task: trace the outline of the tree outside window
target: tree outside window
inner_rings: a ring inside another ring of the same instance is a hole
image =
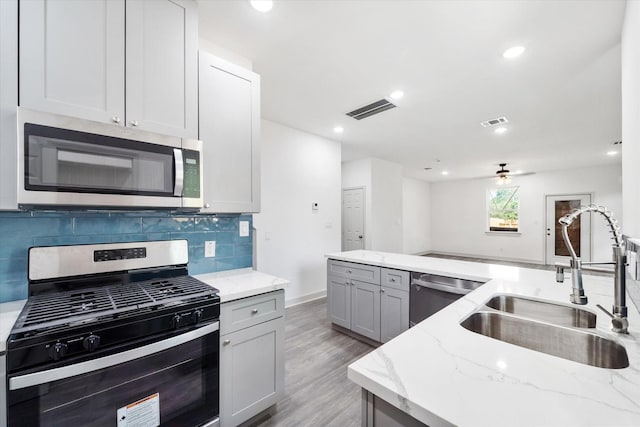
[[[512,232],[518,232],[519,206],[519,200],[518,193],[519,187],[516,186],[489,190],[489,207],[488,209],[489,231]]]

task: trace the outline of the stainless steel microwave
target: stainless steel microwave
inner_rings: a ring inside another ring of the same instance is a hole
[[[18,106],[18,206],[25,208],[53,206],[66,207],[169,209],[181,209],[196,210],[202,207],[202,141],[157,134],[136,129],[25,109]]]

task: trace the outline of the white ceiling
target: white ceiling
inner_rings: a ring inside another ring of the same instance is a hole
[[[339,0],[276,0],[271,13],[256,12],[243,0],[199,0],[201,37],[253,61],[253,70],[262,76],[262,117],[343,143],[343,161],[373,156],[405,165],[405,175],[435,181],[492,175],[504,161],[510,170],[541,171],[621,162],[619,158],[605,155],[621,137],[620,37],[625,5],[623,0],[505,0],[495,1],[473,0]],[[398,107],[360,121],[347,117],[344,113],[382,98],[398,88],[406,92]],[[499,136],[479,122],[502,116],[508,117],[508,132]],[[501,56],[506,48],[523,44],[527,50],[519,59],[507,60]],[[332,131],[337,124],[346,129],[341,136]]]

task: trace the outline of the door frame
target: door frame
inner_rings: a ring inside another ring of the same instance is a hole
[[[363,237],[362,241],[363,247],[363,251],[366,247],[366,241],[367,237],[366,230],[366,186],[355,186],[353,187],[346,187],[341,189],[341,250],[344,251],[344,213],[343,208],[344,192],[347,190],[362,190],[362,200],[363,204],[362,209],[362,232]]]
[[[593,203],[594,193],[592,192],[576,192],[573,193],[545,194],[543,206],[544,212],[543,216],[545,220],[543,224],[543,236],[544,240],[543,251],[543,259],[545,265],[552,265],[556,262],[549,263],[548,254],[548,246],[551,240],[547,238],[547,227],[548,197],[557,197],[588,196],[590,199],[590,203]],[[580,257],[581,260],[586,261],[590,261],[593,253],[593,221],[590,220],[588,227],[588,244],[589,254],[588,258]]]

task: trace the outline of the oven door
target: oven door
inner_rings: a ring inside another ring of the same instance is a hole
[[[87,361],[42,371],[8,376],[8,426],[116,426],[120,427],[183,426],[216,425],[219,412],[219,323],[215,322],[167,339],[132,349]]]

